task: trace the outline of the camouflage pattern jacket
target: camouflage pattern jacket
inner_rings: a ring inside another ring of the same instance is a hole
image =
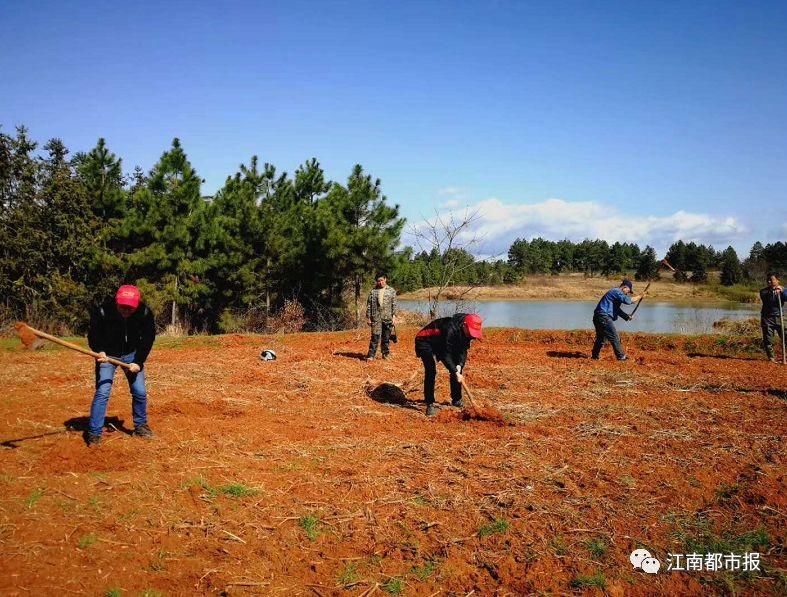
[[[382,334],[382,322],[391,322],[397,310],[396,292],[391,286],[386,286],[383,290],[383,299],[381,305],[379,301],[379,288],[373,288],[368,295],[366,313],[367,319],[372,321],[372,334]]]

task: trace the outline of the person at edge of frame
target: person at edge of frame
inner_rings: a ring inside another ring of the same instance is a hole
[[[768,359],[772,362],[776,363],[772,339],[775,332],[782,341],[784,331],[782,327],[783,323],[782,319],[787,299],[787,290],[780,284],[779,275],[775,272],[769,272],[766,276],[767,287],[761,289],[759,293],[762,302],[761,317],[762,343]]]

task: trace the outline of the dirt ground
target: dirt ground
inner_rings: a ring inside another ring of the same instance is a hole
[[[129,390],[118,372],[108,414],[115,428],[98,448],[86,448],[81,436],[92,393],[91,359],[67,350],[50,348],[33,353],[0,346],[2,405],[0,424],[0,595],[189,595],[193,594],[336,595],[496,595],[606,593],[614,595],[719,594],[784,594],[787,589],[785,453],[787,368],[768,363],[757,353],[715,356],[711,346],[643,335],[623,337],[632,360],[618,364],[607,349],[601,361],[589,360],[588,334],[494,330],[471,350],[466,377],[475,394],[501,409],[508,424],[460,420],[448,405],[447,372],[438,372],[439,417],[426,419],[421,401],[421,365],[412,352],[414,329],[402,329],[391,361],[362,362],[368,338],[364,332],[162,339],[147,364],[152,441],[132,437]],[[667,572],[667,553],[760,552],[761,572]],[[631,567],[629,553],[643,547],[662,562],[654,576]],[[399,383],[406,399],[378,403],[367,394],[381,382]],[[277,362],[260,362],[261,348],[277,350]]]
[[[608,290],[619,285],[621,281],[620,277],[586,277],[582,274],[562,274],[558,276],[538,275],[527,276],[517,285],[481,286],[472,288],[459,286],[449,287],[444,293],[444,300],[597,300]],[[649,300],[656,301],[690,302],[703,301],[725,302],[724,298],[716,293],[714,286],[706,284],[677,283],[670,276],[666,275],[653,282],[649,290]],[[435,292],[435,288],[426,288],[400,295],[399,299],[426,300]],[[636,292],[643,290],[646,282],[635,282],[634,287]],[[760,301],[757,292],[753,290],[751,301]]]

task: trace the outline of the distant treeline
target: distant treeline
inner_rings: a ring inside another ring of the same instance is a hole
[[[356,165],[344,183],[329,181],[315,158],[305,162],[291,176],[253,158],[231,175],[213,197],[202,196],[202,182],[177,138],[148,173],[138,167],[129,175],[124,173],[121,159],[111,152],[102,138],[91,151],[71,155],[60,139],[52,139],[40,149],[21,126],[12,134],[0,132],[0,324],[21,318],[59,332],[85,330],[88,306],[127,282],[139,285],[162,325],[174,324],[188,330],[225,331],[275,329],[276,316],[289,318],[297,329],[333,329],[355,324],[365,291],[378,271],[385,270],[396,289],[406,291],[435,285],[437,281],[459,284],[490,285],[513,283],[531,273],[634,274],[639,280],[659,276],[658,258],[651,247],[586,240],[581,242],[516,239],[505,260],[478,260],[463,248],[417,253],[411,248],[397,251],[405,221],[382,193],[380,182]],[[767,268],[787,269],[787,248],[783,242],[765,246],[757,242],[742,265],[732,247],[718,253],[711,247],[678,241],[666,254],[680,280],[703,281],[709,269],[722,269],[722,283],[733,284],[749,278],[760,280]]]
[[[691,242],[677,241],[671,245],[665,257],[677,272],[673,273],[660,265],[655,250],[648,245],[642,250],[636,243],[609,243],[602,240],[587,240],[577,243],[568,240],[554,241],[537,238],[532,240],[516,239],[511,246],[506,260],[477,260],[470,254],[459,249],[451,260],[435,251],[414,254],[411,248],[399,254],[395,274],[397,288],[406,291],[433,286],[446,262],[457,264],[451,281],[458,285],[495,285],[516,283],[527,275],[539,274],[584,273],[589,276],[629,275],[638,280],[656,279],[664,275],[671,276],[678,282],[707,282],[709,270],[721,271],[721,283],[726,286],[747,282],[764,283],[764,276],[767,270],[787,271],[787,244],[780,242],[764,246],[759,242],[755,243],[746,259],[742,263],[733,247],[717,252],[713,247]]]

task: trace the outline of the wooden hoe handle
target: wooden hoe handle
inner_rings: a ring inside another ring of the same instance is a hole
[[[91,356],[98,359],[101,356],[97,353],[70,342],[61,339],[31,327],[25,324],[21,325],[30,332],[39,337],[50,341],[65,347]],[[126,369],[130,369],[130,365],[121,361],[107,356],[107,361],[115,365]]]

